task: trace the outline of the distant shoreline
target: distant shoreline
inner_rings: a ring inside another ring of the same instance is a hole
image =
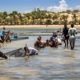
[[[2,25],[1,24],[0,29],[4,27],[7,28],[13,28],[11,29],[16,28],[24,29],[23,28],[25,29],[26,28],[30,29],[33,28],[37,29],[35,28],[39,29],[40,28],[46,29],[47,28],[52,28],[56,29],[63,28],[64,25]],[[76,28],[80,29],[80,25],[75,25]],[[67,26],[70,27],[70,25]]]

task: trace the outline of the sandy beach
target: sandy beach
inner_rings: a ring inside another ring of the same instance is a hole
[[[4,28],[2,27],[9,28],[21,28],[21,29],[25,28],[23,29],[28,28],[39,28],[37,29],[41,28],[45,28],[43,29],[50,28],[63,28],[64,25],[1,25],[0,28]],[[75,25],[76,28],[80,29],[80,25]],[[70,25],[67,26],[70,27]]]

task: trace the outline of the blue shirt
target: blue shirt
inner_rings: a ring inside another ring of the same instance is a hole
[[[1,30],[0,33],[0,37],[3,36],[3,32]]]

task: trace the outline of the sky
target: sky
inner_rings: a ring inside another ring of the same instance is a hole
[[[70,9],[71,10],[75,9],[79,9],[80,11],[80,0],[0,0],[0,11],[5,11],[10,12],[14,11],[25,12],[29,12],[35,9],[36,8],[44,9],[50,11],[57,11],[55,12],[60,11],[64,11]]]

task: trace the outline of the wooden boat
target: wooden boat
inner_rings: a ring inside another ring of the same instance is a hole
[[[11,38],[11,42],[12,41],[20,40],[29,39],[29,37],[18,37],[16,38]]]

